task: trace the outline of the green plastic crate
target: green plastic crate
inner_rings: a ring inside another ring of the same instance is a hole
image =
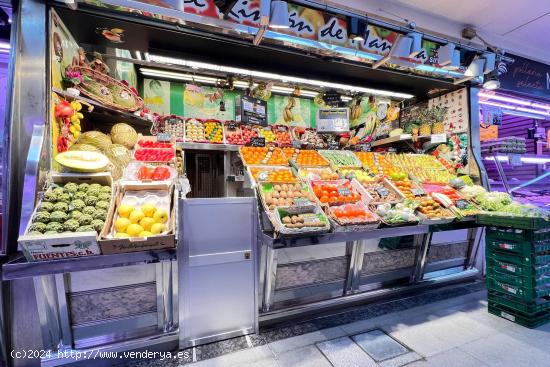
[[[546,274],[538,277],[524,276],[517,275],[513,274],[508,274],[496,272],[491,268],[487,268],[487,275],[499,281],[512,285],[517,286],[534,288],[541,287],[550,287],[550,274]]]
[[[550,264],[540,261],[541,256],[521,256],[494,251],[486,251],[486,257],[488,265],[494,267],[497,272],[506,272],[526,276],[540,276],[550,271]],[[547,254],[543,257],[549,256]]]
[[[536,299],[530,302],[523,302],[519,301],[512,297],[504,293],[496,291],[488,291],[488,301],[496,304],[504,306],[516,311],[523,313],[527,315],[532,315],[540,313],[546,311],[550,311],[550,296]]]
[[[490,251],[500,251],[508,253],[511,253],[523,256],[529,256],[533,254],[542,254],[546,252],[550,251],[550,240],[534,241],[513,241],[505,239],[493,237],[491,234],[486,234],[486,249]]]
[[[507,227],[521,229],[536,230],[546,228],[550,228],[550,221],[540,218],[519,217],[513,216],[501,216],[493,214],[484,213],[476,215],[476,222],[483,225],[490,226]]]
[[[505,293],[518,299],[522,301],[531,301],[537,298],[545,297],[550,295],[550,287],[539,287],[521,286],[510,284],[508,283],[490,276],[486,277],[487,286],[488,290],[492,290]]]
[[[496,239],[508,240],[513,241],[530,241],[528,242],[550,240],[550,228],[539,230],[530,230],[506,227],[502,227],[488,226],[486,229],[486,235]]]
[[[535,328],[544,324],[550,321],[550,312],[541,312],[540,314],[530,315],[526,315],[522,313],[504,306],[490,302],[488,304],[488,312],[495,315],[499,316],[523,326],[530,328]]]

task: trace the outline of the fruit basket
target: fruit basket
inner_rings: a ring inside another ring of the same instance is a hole
[[[240,155],[242,160],[245,165],[269,165],[288,166],[288,160],[281,149],[276,147],[251,147],[245,146],[239,148]]]
[[[380,218],[368,208],[369,207],[361,202],[354,203],[328,207],[326,210],[329,218],[334,225],[336,231],[365,230],[374,229],[378,227],[380,223]]]
[[[165,163],[173,161],[175,157],[175,152],[173,148],[139,148],[134,151],[134,160],[141,162],[151,162]]]
[[[224,128],[225,140],[227,144],[238,145],[244,145],[244,140],[241,127],[238,123],[232,122],[225,122],[224,124]]]
[[[165,142],[161,141],[158,141],[156,136],[145,136],[139,135],[136,147],[139,148],[162,148],[164,149],[169,148],[173,150],[174,146],[173,142],[169,141]]]
[[[155,164],[135,162],[130,162],[130,164],[125,168],[122,181],[156,182],[161,181],[173,181],[177,176],[177,172],[174,167],[164,164]]]
[[[194,118],[189,118],[185,120],[185,142],[207,143],[214,144],[221,144],[224,142],[223,125],[219,120],[210,119],[202,121]]]
[[[329,162],[331,166],[335,168],[335,169],[340,168],[348,167],[353,168],[353,167],[358,168],[362,167],[362,164],[353,153],[349,151],[329,150],[320,150],[319,152],[321,156],[322,156]]]
[[[74,88],[78,89],[81,94],[101,103],[102,105],[127,112],[134,112],[143,109],[144,105],[143,99],[136,94],[126,85],[120,81],[100,72],[85,66],[79,66],[73,65],[67,68],[67,72],[78,73],[82,75],[83,82],[75,85]]]
[[[432,183],[447,184],[451,180],[456,178],[456,176],[452,174],[445,169],[419,168],[415,168],[408,171],[410,178],[416,181],[423,182]]]
[[[399,191],[406,198],[404,199],[418,200],[427,195],[423,188],[422,188],[414,182],[409,180],[403,180],[399,181],[392,181],[392,183]]]
[[[295,183],[299,181],[294,175],[292,171],[289,167],[281,166],[248,166],[247,171],[252,182],[262,182],[285,183]]]
[[[258,131],[259,127],[252,125],[242,124],[241,127],[242,132],[243,142],[246,145],[250,143],[251,139],[255,137],[259,137],[259,133]]]
[[[257,130],[258,132],[258,136],[265,139],[265,144],[268,145],[273,145],[273,146],[277,145],[276,136],[271,127],[258,127]]]
[[[185,122],[183,118],[175,115],[171,115],[169,116],[165,116],[160,119],[160,131],[165,133],[169,133],[177,141],[184,141],[185,135]]]
[[[311,191],[308,185],[304,183],[283,183],[265,182],[259,184],[260,197],[263,205],[266,211],[269,212],[273,211],[278,206],[284,207],[301,206],[316,206],[317,204],[314,194]]]
[[[276,142],[278,146],[282,148],[284,147],[288,147],[292,146],[292,140],[289,129],[287,126],[281,125],[277,125],[272,128],[276,138]]]
[[[289,159],[291,165],[297,168],[308,167],[329,167],[329,162],[324,158],[315,150],[307,150],[290,148],[286,148],[284,151],[285,154]]]
[[[173,185],[159,183],[144,185],[125,184],[119,187],[116,197],[116,207],[108,221],[101,235],[100,246],[103,253],[108,254],[142,251],[175,247],[175,215]]]
[[[341,177],[329,167],[318,168],[310,167],[305,168],[299,168],[297,171],[297,175],[300,179],[308,181],[311,180],[325,180],[323,181],[332,180],[336,180]]]
[[[372,198],[371,204],[385,204],[383,203],[395,204],[403,202],[404,198],[403,194],[390,182],[386,179],[382,178],[378,178],[375,182],[366,182],[362,183],[362,186],[365,190]]]
[[[19,237],[18,242],[27,260],[31,262],[101,254],[98,244],[99,234],[107,226],[106,222],[112,209],[114,192],[112,178],[109,173],[81,174],[53,174],[49,180],[49,186],[34,211],[23,235]]]
[[[328,219],[321,209],[317,207],[304,207],[295,206],[291,207],[276,207],[273,217],[274,225],[276,231],[280,236],[304,234],[316,234],[328,232],[330,229],[330,223]]]
[[[315,129],[307,129],[300,127],[290,127],[291,139],[299,144],[301,148],[310,149],[326,149],[328,145]]]
[[[336,206],[351,203],[355,203],[361,201],[367,206],[372,199],[356,180],[339,179],[341,180],[325,181],[321,180],[315,181],[316,180],[310,182],[311,188],[317,199],[322,205],[329,206]]]

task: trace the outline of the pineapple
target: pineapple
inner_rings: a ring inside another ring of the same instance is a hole
[[[440,134],[445,132],[445,130],[443,122],[446,116],[447,108],[448,107],[436,107],[438,106],[434,107],[430,110],[431,118],[432,122],[433,120],[432,133],[435,134]]]
[[[420,125],[419,134],[420,136],[430,135],[432,131],[431,124],[428,122],[424,122]]]
[[[445,132],[444,130],[444,126],[443,122],[435,122],[432,127],[432,133],[435,134],[440,134]]]

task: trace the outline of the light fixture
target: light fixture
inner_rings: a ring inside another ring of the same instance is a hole
[[[483,87],[484,88],[488,90],[494,90],[500,88],[500,83],[498,75],[498,70],[493,70],[493,71],[486,75],[484,80]]]
[[[348,24],[347,30],[348,34],[348,38],[354,40],[352,41],[360,42],[365,40],[368,23],[367,21],[357,17],[352,17],[348,20]]]
[[[497,107],[499,107],[508,111],[517,111],[540,115],[547,117],[550,117],[550,112],[546,111],[537,110],[530,108],[518,107],[518,106],[503,104],[503,103],[488,101],[479,101],[479,104],[492,106]]]
[[[470,77],[475,77],[482,76],[484,73],[485,63],[485,59],[481,57],[477,56],[472,60],[472,61],[465,72],[464,75]]]
[[[398,39],[396,43],[392,48],[393,51],[392,56],[399,57],[407,58],[410,56],[413,43],[413,38],[412,38],[408,36],[403,36]]]
[[[503,95],[494,93],[489,93],[481,91],[478,95],[480,97],[498,101],[506,102],[518,105],[540,109],[546,110],[550,111],[550,105],[542,104],[543,103],[529,101],[522,99]]]
[[[447,66],[452,64],[455,51],[455,47],[456,47],[454,43],[449,43],[443,46],[442,46],[437,49],[438,60],[438,64],[441,66]]]
[[[485,60],[484,68],[483,73],[486,74],[492,72],[495,68],[496,58],[496,54],[494,53],[485,53],[484,52],[483,57]]]
[[[75,10],[78,8],[77,0],[64,0],[65,3],[70,9]]]
[[[304,78],[288,76],[272,73],[263,72],[245,69],[218,65],[174,58],[157,55],[148,55],[150,61],[162,64],[170,64],[188,67],[196,66],[202,69],[216,71],[229,74],[260,78],[270,80],[285,80],[291,84],[306,85],[330,89],[339,89],[351,92],[359,92],[371,95],[385,96],[402,99],[407,99],[415,97],[412,94],[388,91],[376,89],[354,86],[344,84],[328,82]]]
[[[413,41],[411,47],[408,57],[413,58],[417,56],[421,51],[422,53],[422,36],[420,33],[416,32],[411,32],[406,36],[412,38]]]
[[[279,29],[289,28],[289,20],[288,5],[286,1],[272,0],[270,10],[270,19],[269,26],[270,28]]]
[[[139,50],[135,50],[137,51],[134,51],[135,57],[135,59],[140,60],[142,60],[142,56],[140,51]]]

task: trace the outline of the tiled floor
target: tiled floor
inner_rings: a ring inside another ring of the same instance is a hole
[[[203,348],[197,357],[200,361],[189,365],[198,367],[269,366],[285,367],[364,366],[396,367],[404,365],[418,367],[426,366],[443,367],[493,366],[504,367],[529,367],[550,366],[550,324],[531,330],[487,313],[486,290],[477,290],[472,292],[450,297],[432,295],[433,300],[441,299],[432,303],[417,301],[420,306],[412,307],[403,306],[400,311],[387,313],[379,311],[380,316],[372,317],[383,305],[370,308],[370,317],[354,317],[346,314],[347,319],[340,315],[340,321],[352,318],[354,322],[342,323],[332,317],[317,323],[304,323],[303,328],[311,327],[311,332],[294,332],[288,327],[284,332],[295,337],[280,337],[281,330],[247,338],[248,348],[235,352],[225,354]],[[372,351],[372,345],[364,345],[369,342],[378,343],[388,340],[399,343],[406,348],[394,345],[385,351],[389,357],[384,357]],[[133,363],[133,366],[164,367],[163,363],[155,361]],[[169,366],[176,366],[190,361],[183,361],[176,363],[172,362]],[[373,360],[364,350],[370,351],[378,361]],[[375,329],[378,331],[363,335]],[[218,344],[215,348],[224,348]],[[325,328],[317,327],[324,324]]]

